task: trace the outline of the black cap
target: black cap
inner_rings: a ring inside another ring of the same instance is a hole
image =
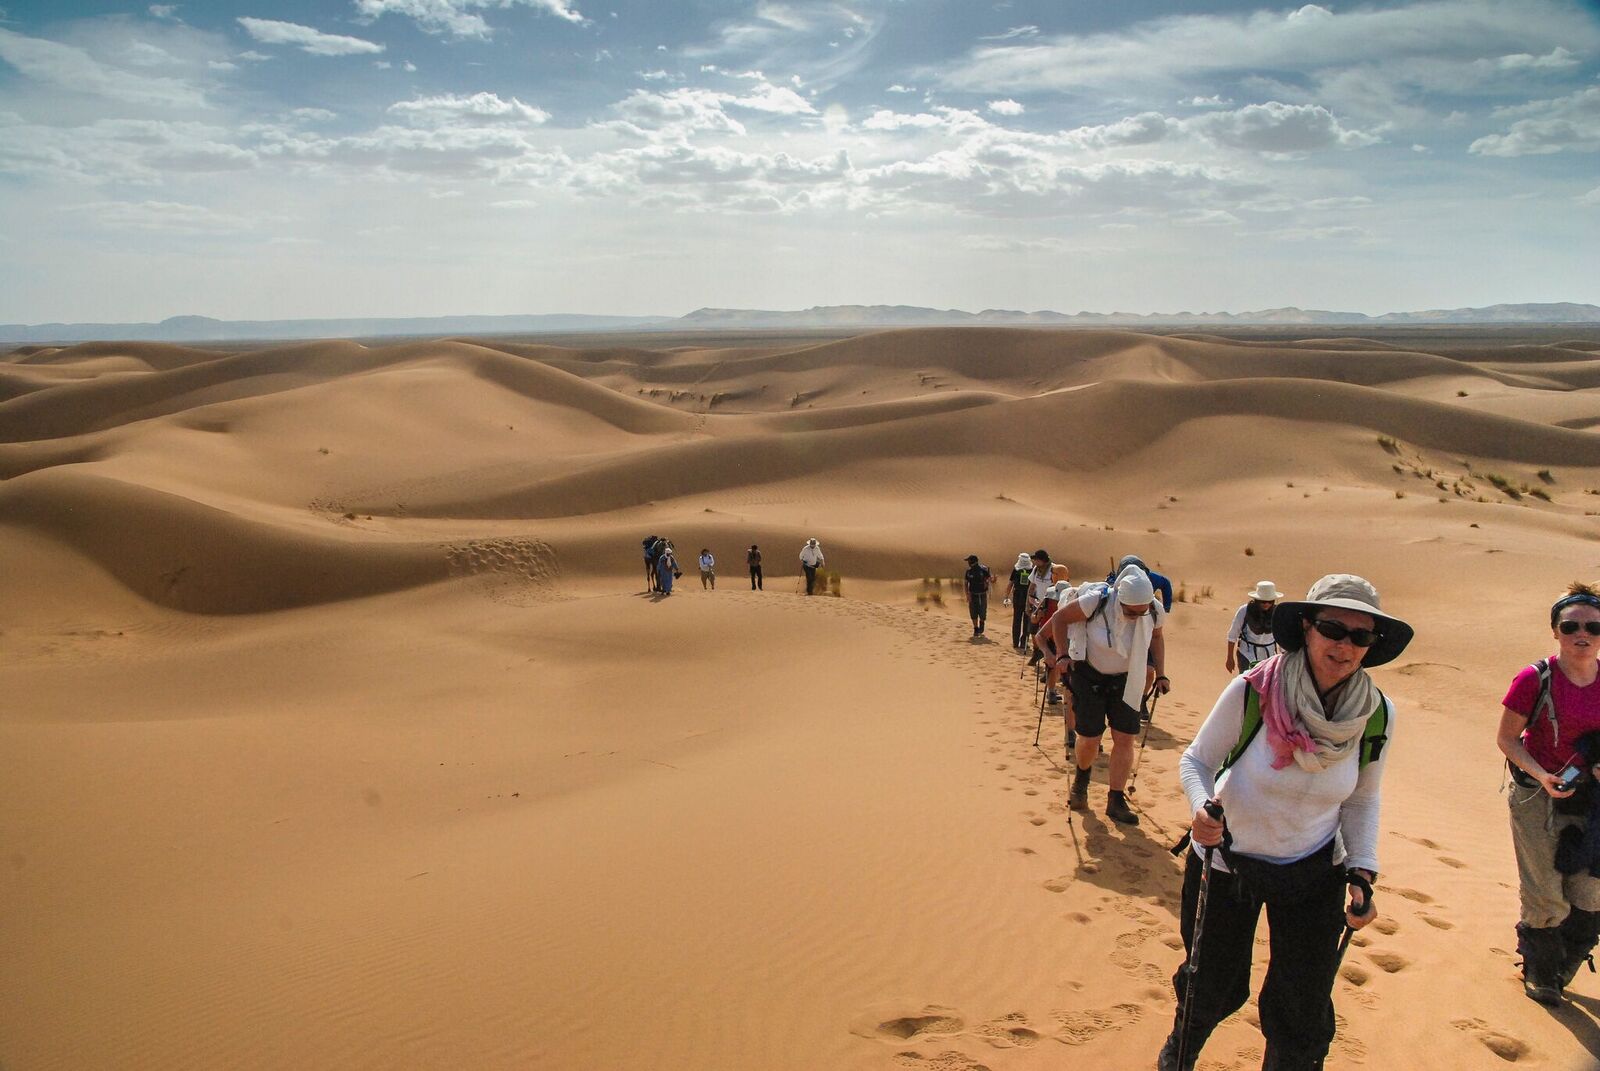
[[[965,560],[970,563],[978,563],[980,559],[977,555],[973,554],[967,556]]]

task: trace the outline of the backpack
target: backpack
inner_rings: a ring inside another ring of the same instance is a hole
[[[1553,742],[1556,747],[1560,744],[1559,730],[1551,687],[1551,677],[1552,669],[1549,657],[1544,657],[1531,664],[1537,673],[1539,685],[1536,699],[1528,720],[1530,728],[1543,712],[1550,722]]]
[[[1368,716],[1360,740],[1358,759],[1360,769],[1364,769],[1380,756],[1387,741],[1388,705],[1386,698],[1380,689],[1376,707]],[[1247,684],[1243,718],[1238,740],[1217,772],[1218,777],[1237,761],[1261,729],[1263,720],[1259,697],[1254,688]]]

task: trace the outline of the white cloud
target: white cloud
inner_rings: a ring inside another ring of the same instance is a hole
[[[1428,0],[1397,7],[1357,7],[1334,12],[1313,4],[1289,12],[1265,10],[1247,14],[1177,15],[1140,22],[1117,32],[1042,37],[1017,44],[982,45],[941,76],[949,86],[980,91],[1101,88],[1141,83],[1166,84],[1222,73],[1267,71],[1306,74],[1360,66],[1351,59],[1362,56],[1366,64],[1380,69],[1417,58],[1469,66],[1477,60],[1507,55],[1507,45],[1533,57],[1554,56],[1557,49],[1592,50],[1600,46],[1600,27],[1576,0],[1520,0],[1514,5],[1485,0]]]
[[[1501,117],[1524,116],[1512,123],[1507,132],[1479,138],[1469,146],[1469,152],[1486,156],[1509,157],[1550,154],[1567,150],[1578,151],[1600,151],[1600,86],[1594,86],[1560,98],[1534,101],[1512,108],[1500,109],[1496,114]]]
[[[514,97],[507,101],[492,93],[480,92],[467,96],[447,94],[404,101],[390,105],[389,110],[411,121],[438,124],[458,121],[542,125],[550,119],[549,112],[525,103]]]
[[[1033,38],[1038,36],[1040,30],[1034,25],[1025,25],[1011,28],[999,34],[982,36],[977,39],[987,41],[1000,41]]]
[[[260,162],[255,149],[237,144],[238,131],[208,124],[140,119],[103,119],[87,124],[71,126],[17,122],[7,126],[0,142],[0,172],[95,184],[113,182],[153,184],[165,173],[199,173],[237,171],[254,167]]]
[[[673,80],[673,75],[662,69],[651,71],[643,71],[637,72],[637,76],[643,80],[650,81],[668,81]]]
[[[1007,99],[989,101],[987,107],[989,111],[1002,116],[1017,116],[1024,113],[1024,106],[1015,100]]]
[[[1597,186],[1576,199],[1579,204],[1586,206],[1600,206],[1600,186]]]
[[[291,110],[290,115],[298,119],[315,122],[327,121],[336,118],[336,113],[327,109],[315,107],[301,107]]]
[[[1504,70],[1554,69],[1558,70],[1577,66],[1581,61],[1566,48],[1558,46],[1548,53],[1539,56],[1523,53],[1500,56],[1495,65]]]
[[[381,53],[386,48],[382,44],[355,37],[322,33],[313,28],[294,23],[240,16],[237,21],[254,40],[262,43],[291,45],[313,55],[332,56]]]
[[[746,95],[730,97],[728,103],[741,108],[781,115],[816,115],[815,108],[791,89],[764,83]]]
[[[359,15],[374,19],[389,13],[411,18],[426,32],[456,37],[487,38],[492,32],[486,20],[475,11],[489,7],[506,8],[514,6],[526,6],[573,24],[582,24],[587,21],[569,0],[354,0]]]
[[[1318,105],[1291,105],[1273,101],[1259,105],[1251,105],[1229,112],[1216,112],[1185,121],[1186,126],[1221,144],[1259,152],[1284,153],[1302,152],[1340,147],[1349,148],[1375,144],[1379,139],[1374,135],[1344,128],[1328,110]]]
[[[147,10],[152,17],[159,19],[173,19],[179,5],[171,4],[150,4]]]
[[[208,107],[205,95],[200,87],[184,79],[167,76],[154,76],[128,70],[91,55],[86,49],[0,29],[0,60],[12,66],[29,79],[64,91],[97,95],[133,104],[169,107]]]
[[[887,87],[886,92],[904,94],[913,94],[917,92],[916,87],[907,86],[897,83]]]
[[[1224,107],[1231,104],[1233,100],[1217,95],[1201,96],[1197,95],[1179,102],[1182,106],[1200,108]]]

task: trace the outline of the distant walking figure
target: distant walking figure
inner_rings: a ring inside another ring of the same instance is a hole
[[[662,547],[656,559],[658,591],[665,595],[671,595],[674,580],[681,574],[676,561],[673,549],[670,542],[663,541]]]
[[[752,590],[763,590],[762,556],[758,545],[752,544],[747,552],[747,562],[749,569]]]
[[[1227,652],[1225,665],[1229,674],[1246,672],[1279,651],[1272,628],[1272,620],[1276,604],[1280,594],[1271,580],[1259,581],[1249,596],[1249,601],[1237,610],[1227,634]]]
[[[968,555],[966,559],[968,567],[965,573],[964,581],[970,616],[972,620],[974,637],[983,635],[986,621],[988,594],[994,582],[991,570],[986,566],[981,565],[978,555]]]
[[[665,545],[664,540],[654,534],[646,537],[642,542],[645,572],[647,581],[647,591],[654,592],[659,590],[657,575],[658,569],[658,559],[660,551]]]
[[[805,573],[806,581],[806,595],[810,597],[814,592],[817,570],[825,564],[823,551],[815,537],[809,539],[801,551],[799,557]]]
[[[1030,634],[1027,601],[1027,594],[1032,566],[1030,556],[1025,552],[1019,554],[1010,574],[1003,602],[1013,608],[1012,646],[1019,651],[1026,651]]]
[[[715,590],[715,574],[714,570],[715,560],[708,548],[702,548],[699,558],[699,569],[703,589],[708,588]]]

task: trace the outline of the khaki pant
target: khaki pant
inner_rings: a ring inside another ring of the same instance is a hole
[[[1582,824],[1582,817],[1554,814],[1552,798],[1540,787],[1527,788],[1512,780],[1507,787],[1512,837],[1518,867],[1521,921],[1529,927],[1540,929],[1561,925],[1573,906],[1588,911],[1600,911],[1600,880],[1585,873],[1564,876],[1555,869],[1554,860],[1560,831],[1568,826]]]

